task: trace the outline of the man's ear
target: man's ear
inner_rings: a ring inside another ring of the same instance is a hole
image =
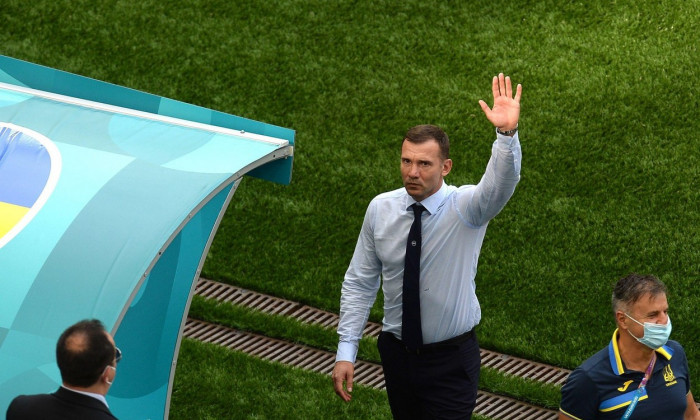
[[[447,176],[450,172],[452,168],[452,165],[453,163],[451,159],[447,159],[443,162],[442,175],[443,177]]]
[[[616,311],[615,316],[616,322],[618,326],[618,328],[623,329],[628,329],[627,325],[627,321],[628,319],[624,312],[622,311]]]
[[[114,366],[108,365],[103,372],[100,378],[101,381],[110,385],[114,381],[116,374],[116,369]]]

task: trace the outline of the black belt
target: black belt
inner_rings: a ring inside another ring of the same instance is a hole
[[[442,341],[423,345],[422,347],[415,349],[410,349],[398,338],[394,334],[386,332],[382,332],[382,334],[386,334],[395,342],[401,345],[407,353],[419,355],[421,354],[432,353],[443,351],[454,350],[458,348],[462,344],[470,339],[474,337],[474,328],[458,336]]]

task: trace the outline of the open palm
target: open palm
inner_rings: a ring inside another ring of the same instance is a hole
[[[502,131],[507,131],[517,127],[520,111],[520,99],[522,90],[522,86],[518,83],[515,95],[513,98],[512,84],[510,78],[501,73],[497,76],[493,76],[492,89],[494,101],[492,109],[481,99],[479,103],[487,118],[491,123]]]

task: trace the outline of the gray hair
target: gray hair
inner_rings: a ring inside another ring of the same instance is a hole
[[[661,294],[666,294],[666,286],[655,275],[643,275],[632,273],[620,279],[614,287],[612,295],[612,307],[614,314],[619,310],[626,311],[644,295],[649,294],[653,297],[657,296]]]

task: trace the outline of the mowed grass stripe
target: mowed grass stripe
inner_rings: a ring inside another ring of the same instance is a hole
[[[237,330],[206,322],[189,318],[185,326],[184,335],[189,338],[226,347],[232,350],[240,351],[263,359],[325,374],[330,376],[335,362],[335,354],[310,347]],[[557,419],[557,412],[529,404],[510,398],[482,391],[478,391],[475,413],[484,416],[497,420],[534,419]],[[381,365],[374,363],[358,360],[356,363],[354,381],[359,384],[377,389],[384,389],[385,385]]]
[[[334,329],[338,327],[338,315],[333,313],[314,308],[295,302],[275,297],[202,278],[201,277],[194,292],[200,296],[222,302],[245,306],[265,313],[292,317],[300,321]],[[493,368],[504,373],[540,382],[552,384],[559,386],[563,385],[570,372],[569,370],[508,355],[481,348],[482,366]],[[364,331],[365,336],[377,337],[381,329],[381,324],[369,322]]]

